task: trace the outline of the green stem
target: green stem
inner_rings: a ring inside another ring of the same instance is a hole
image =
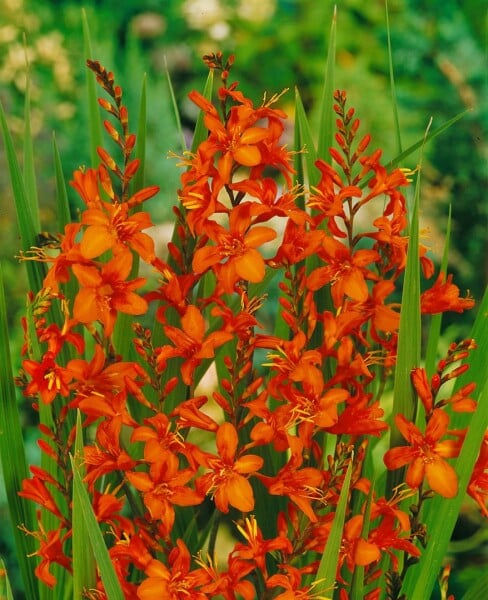
[[[208,551],[209,556],[213,559],[215,552],[215,548],[218,531],[222,517],[222,513],[220,511],[216,511],[216,516],[211,529],[209,538]]]

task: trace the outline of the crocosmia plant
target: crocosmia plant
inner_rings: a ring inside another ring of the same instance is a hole
[[[255,105],[233,79],[233,58],[217,53],[203,57],[211,73],[203,93],[192,91],[189,99],[201,110],[191,149],[173,157],[182,179],[174,207],[174,232],[163,251],[156,249],[154,224],[146,207],[158,200],[159,188],[142,182],[144,127],[135,135],[115,76],[96,61],[87,61],[98,82],[107,140],[98,150],[99,163],[75,170],[70,182],[83,206],[72,220],[67,212],[61,231],[35,237],[34,215],[12,151],[9,156],[22,227],[22,253],[31,286],[25,315],[22,366],[15,382],[38,414],[41,462],[25,469],[9,384],[5,388],[3,415],[11,425],[2,432],[4,465],[28,597],[163,600],[428,599],[437,580],[447,599],[449,566],[442,562],[461,502],[469,495],[487,517],[488,475],[487,398],[485,381],[486,301],[470,337],[447,342],[445,355],[438,355],[441,314],[472,309],[476,301],[457,287],[444,267],[435,267],[419,238],[420,166],[411,172],[400,163],[424,141],[388,164],[356,115],[345,92],[326,88],[323,119],[317,146],[297,92],[295,116],[295,144],[283,142],[287,117],[276,94]]]

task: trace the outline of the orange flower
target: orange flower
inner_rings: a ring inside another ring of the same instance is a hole
[[[192,266],[196,273],[201,273],[220,264],[223,259],[227,261],[220,266],[218,276],[219,281],[225,293],[232,293],[236,282],[242,280],[253,282],[260,282],[265,276],[265,264],[263,258],[256,248],[269,241],[274,240],[277,234],[272,228],[261,226],[255,226],[251,229],[253,204],[247,202],[234,207],[231,211],[229,217],[229,231],[214,221],[207,221],[203,228],[208,237],[215,242],[216,246],[207,246],[197,249],[194,255]]]
[[[244,525],[237,524],[237,529],[244,538],[244,543],[236,543],[233,553],[243,560],[252,561],[266,579],[267,578],[266,555],[271,552],[278,550],[291,554],[293,550],[291,542],[285,535],[270,539],[265,540],[256,520],[253,515],[244,519]]]
[[[391,219],[386,215],[381,216],[374,220],[373,225],[379,230],[374,233],[368,233],[367,236],[378,241],[374,246],[382,255],[384,263],[384,271],[395,269],[396,274],[401,273],[404,269],[406,264],[408,241],[408,237],[401,234],[407,225],[407,221],[404,209],[398,214],[393,216]]]
[[[152,518],[161,522],[162,527],[161,531],[168,537],[171,533],[175,518],[175,511],[173,505],[182,506],[195,506],[204,501],[204,495],[192,489],[186,485],[194,474],[193,469],[179,469],[179,461],[177,456],[170,452],[165,452],[161,461],[152,462],[148,473],[143,472],[129,471],[125,474],[129,482],[137,489],[143,493],[143,500]]]
[[[50,289],[54,293],[59,292],[59,284],[69,282],[71,274],[70,269],[73,264],[89,264],[89,261],[82,256],[79,243],[77,241],[81,227],[81,223],[70,223],[65,226],[64,235],[61,236],[60,252],[55,258],[51,257],[46,257],[46,262],[51,262],[53,263],[44,279],[43,285],[45,289]]]
[[[55,358],[53,353],[48,350],[43,356],[40,362],[29,359],[22,361],[23,370],[31,376],[31,380],[24,389],[24,396],[30,396],[39,395],[43,403],[48,404],[52,403],[57,394],[59,394],[65,397],[69,395],[69,389],[68,385],[72,377],[70,373],[67,369],[60,366],[55,362]]]
[[[74,389],[80,398],[85,398],[93,394],[99,396],[105,393],[115,393],[125,389],[124,379],[127,377],[134,381],[145,377],[143,369],[137,363],[120,361],[113,363],[108,363],[104,350],[98,343],[94,348],[93,357],[91,361],[80,359],[73,359],[69,361],[66,367],[76,382],[71,385],[71,389]]]
[[[217,422],[211,417],[199,409],[208,402],[207,396],[199,396],[180,403],[172,412],[170,416],[178,416],[178,426],[181,428],[193,427],[208,431],[215,431],[219,428]]]
[[[422,293],[421,298],[421,309],[422,313],[433,314],[449,311],[454,311],[460,313],[473,307],[475,303],[471,297],[461,298],[459,296],[460,291],[458,287],[452,283],[452,273],[444,282],[444,274],[440,273],[434,285],[428,290]]]
[[[280,196],[278,192],[278,185],[275,180],[268,177],[264,177],[257,179],[248,179],[231,184],[229,187],[233,190],[248,194],[253,197],[259,199],[265,209],[260,216],[260,221],[269,220],[272,216],[288,217],[290,221],[298,225],[302,225],[311,220],[308,214],[297,206],[297,199],[300,195],[300,191],[298,187],[282,191]]]
[[[318,519],[311,502],[322,502],[324,497],[320,487],[323,481],[323,476],[320,470],[313,467],[307,467],[299,469],[303,462],[303,443],[297,438],[288,436],[291,456],[287,464],[281,468],[277,475],[274,477],[259,475],[259,478],[267,488],[270,494],[284,496],[288,496],[310,520],[314,524]]]
[[[287,564],[280,565],[280,572],[273,575],[267,579],[266,584],[267,588],[273,589],[273,598],[276,600],[329,600],[333,594],[333,586],[331,586],[327,596],[313,589],[319,584],[321,580],[315,580],[310,585],[306,585],[301,581],[308,575],[308,571],[307,567],[298,568]],[[281,588],[285,591],[276,590],[276,588]]]
[[[35,476],[30,479],[24,479],[22,482],[22,490],[18,492],[18,495],[24,498],[30,499],[46,510],[47,510],[57,517],[60,521],[64,523],[65,519],[61,513],[52,495],[47,488],[45,482],[37,476]]]
[[[488,508],[487,504],[488,500],[488,433],[486,433],[482,442],[479,454],[473,470],[467,490],[467,492],[478,504],[484,517],[488,517]]]
[[[99,269],[97,267],[78,264],[73,265],[73,271],[80,284],[80,289],[75,299],[73,310],[74,317],[82,323],[91,323],[99,320],[103,325],[105,335],[110,336],[113,330],[118,313],[137,315],[145,313],[148,306],[146,301],[133,291],[145,283],[145,278],[137,278],[131,281],[124,281],[130,274],[132,263],[132,256],[130,252],[124,252],[117,255]]]
[[[248,480],[248,476],[259,470],[262,466],[264,461],[261,457],[252,454],[241,456],[236,459],[236,454],[238,446],[238,435],[234,425],[226,422],[219,427],[216,436],[216,443],[218,456],[204,452],[194,447],[195,460],[212,471],[198,478],[196,482],[197,489],[205,494],[212,493],[217,509],[224,513],[228,513],[230,505],[243,512],[248,512],[254,509],[254,497],[251,485]]]
[[[277,353],[269,353],[267,358],[271,361],[262,365],[271,367],[278,371],[277,379],[279,383],[284,383],[288,380],[296,382],[300,382],[311,387],[316,394],[320,394],[322,392],[324,385],[323,375],[321,370],[322,360],[320,353],[316,350],[304,350],[307,340],[303,331],[299,331],[291,341],[283,341],[272,336],[258,336],[256,343],[256,347],[276,347]]]
[[[346,219],[346,215],[344,211],[344,205],[347,199],[361,197],[362,194],[361,189],[356,186],[350,185],[344,186],[340,176],[336,170],[324,160],[320,159],[315,162],[315,166],[321,171],[321,177],[316,187],[312,187],[312,193],[307,203],[310,208],[315,209],[315,221],[319,224],[326,216],[329,230],[334,236],[341,237],[345,237],[344,230],[338,226],[336,219],[340,218],[343,223]]]
[[[290,218],[286,225],[282,242],[275,256],[267,262],[272,267],[282,266],[289,266],[295,264],[316,253],[322,244],[324,231],[315,229],[307,230],[304,224],[297,224]]]
[[[271,136],[268,128],[252,126],[260,117],[254,110],[250,101],[242,97],[246,104],[231,107],[229,117],[225,125],[220,119],[216,108],[195,90],[189,94],[189,98],[205,111],[204,123],[210,133],[207,143],[202,145],[207,146],[210,153],[220,153],[217,166],[220,178],[224,184],[230,183],[233,169],[236,163],[243,166],[251,167],[261,164],[262,156],[258,143]]]
[[[187,385],[191,385],[193,381],[193,374],[195,369],[203,360],[214,356],[215,349],[233,338],[233,334],[222,331],[216,331],[209,334],[205,339],[205,321],[199,309],[193,305],[189,305],[181,319],[182,329],[168,325],[164,326],[164,332],[175,346],[165,345],[158,349],[156,358],[158,371],[164,370],[168,358],[177,357],[183,357],[185,361],[181,368],[182,380]]]
[[[328,431],[337,435],[374,435],[379,436],[381,432],[388,429],[388,425],[383,421],[384,411],[380,406],[379,400],[370,404],[371,395],[366,394],[359,386],[355,396],[351,396],[345,408],[339,414],[337,423],[329,428]]]
[[[228,567],[227,571],[219,570],[215,561],[208,555],[204,561],[201,556],[195,561],[201,565],[201,569],[208,577],[210,581],[201,587],[201,591],[206,593],[208,598],[221,598],[227,600],[234,600],[237,594],[243,600],[255,600],[256,596],[256,591],[254,586],[249,579],[246,579],[247,575],[254,570],[254,566],[246,561],[242,560],[231,553],[228,557]]]
[[[181,600],[188,598],[194,600],[207,600],[207,595],[195,589],[206,582],[208,578],[203,570],[190,571],[191,560],[189,551],[182,540],[178,539],[168,558],[168,566],[155,559],[151,560],[144,571],[148,578],[137,588],[137,597],[141,600]]]
[[[99,186],[98,170],[91,168],[84,170],[76,170],[73,174],[73,179],[70,184],[78,193],[88,208],[95,208],[100,206],[101,202]]]
[[[426,427],[425,435],[402,415],[396,415],[395,422],[402,435],[410,445],[393,448],[387,451],[384,457],[384,463],[389,470],[396,469],[408,464],[406,476],[406,483],[412,488],[418,488],[426,477],[431,488],[442,496],[448,498],[456,496],[458,489],[458,482],[456,472],[444,459],[458,456],[460,448],[460,440],[449,440],[439,441],[447,432],[449,417],[447,413],[440,409],[435,409]]]
[[[84,451],[84,460],[87,470],[87,474],[84,480],[88,483],[89,488],[93,489],[95,481],[104,475],[116,471],[125,471],[133,469],[136,463],[120,445],[120,433],[122,422],[121,418],[116,417],[108,421],[103,421],[98,424],[96,436],[96,445],[89,446],[85,446]]]
[[[90,259],[100,256],[104,252],[110,249],[115,253],[126,251],[127,247],[137,252],[149,264],[155,255],[153,239],[142,231],[152,226],[151,218],[147,212],[141,211],[129,216],[129,203],[119,203],[111,204],[103,202],[101,208],[93,208],[85,210],[82,215],[82,224],[87,226],[80,243],[80,250],[83,257]],[[157,192],[159,188],[154,188],[153,193]]]
[[[411,373],[411,377],[412,383],[423,406],[427,416],[430,416],[433,406],[434,397],[433,396],[431,384],[428,380],[427,373],[424,368],[414,368]]]
[[[63,526],[58,527],[57,529],[45,532],[40,521],[40,511],[38,511],[38,518],[40,530],[35,532],[26,531],[35,537],[39,542],[39,549],[30,556],[39,556],[41,560],[35,569],[35,574],[37,578],[52,589],[57,583],[56,577],[50,572],[50,568],[53,563],[59,564],[70,572],[72,572],[71,562],[64,552],[63,547],[65,541],[72,534],[69,531],[61,537]]]
[[[371,332],[375,340],[380,341],[381,338],[376,331],[381,331],[390,334],[398,331],[400,319],[400,313],[393,310],[393,307],[399,308],[399,304],[392,304],[388,305],[384,304],[386,297],[395,291],[395,286],[393,282],[389,280],[381,280],[373,286],[371,300],[366,307],[372,311],[371,318]]]
[[[135,428],[131,438],[131,443],[137,442],[141,442],[145,443],[144,452],[145,461],[152,462],[161,461],[166,453],[184,453],[185,447],[180,435],[172,429],[171,423],[168,418],[164,413],[157,413],[155,416],[144,419],[144,425]]]
[[[274,410],[275,418],[283,412],[288,415],[287,420],[287,428],[298,424],[299,437],[306,448],[310,448],[312,444],[312,438],[318,428],[327,430],[338,422],[338,404],[345,402],[349,397],[349,392],[344,389],[333,388],[325,392],[317,393],[310,389],[306,392],[290,387],[284,387],[282,393],[286,403]],[[259,430],[254,430],[259,426],[263,426],[265,423],[259,422],[253,430],[255,435]]]
[[[368,186],[371,190],[368,195],[361,200],[361,205],[380,195],[385,194],[389,196],[393,196],[401,195],[396,188],[403,186],[408,186],[409,182],[402,169],[398,168],[390,172],[383,166],[379,162],[380,155],[373,154],[374,160],[369,162],[367,158],[360,161],[363,165],[370,166],[375,172],[375,176],[369,181]]]
[[[363,515],[355,515],[345,523],[342,544],[342,560],[345,559],[350,570],[353,571],[355,566],[366,566],[380,559],[381,555],[380,550],[377,545],[366,540],[360,537],[363,523]]]
[[[380,260],[380,255],[374,250],[361,249],[351,253],[350,249],[335,238],[325,237],[322,244],[322,251],[319,250],[319,254],[328,265],[316,268],[309,276],[307,282],[307,288],[314,292],[327,284],[331,282],[331,294],[336,307],[340,307],[345,295],[360,302],[365,302],[368,298],[368,289],[366,281],[377,277],[365,267],[367,265]]]

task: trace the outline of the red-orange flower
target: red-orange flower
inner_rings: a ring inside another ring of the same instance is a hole
[[[148,306],[146,301],[133,291],[145,283],[145,278],[137,278],[130,281],[125,281],[130,273],[132,265],[132,255],[129,251],[118,254],[100,268],[78,264],[73,265],[73,271],[80,284],[80,289],[75,299],[73,310],[74,317],[84,324],[99,321],[103,324],[105,335],[110,336],[113,330],[118,313],[137,315],[145,313]]]
[[[188,549],[182,540],[178,539],[168,558],[168,566],[155,559],[149,562],[145,570],[147,577],[140,585],[137,590],[137,597],[141,600],[181,600],[188,598],[194,600],[207,600],[207,595],[198,591],[197,587],[206,582],[208,578],[203,570],[190,571],[191,559]]]
[[[265,162],[269,165],[271,160],[278,162],[280,167],[283,161],[276,154],[276,142],[282,130],[282,126],[278,119],[284,118],[284,113],[264,106],[259,109],[254,109],[250,100],[246,98],[239,92],[231,91],[221,87],[220,94],[231,96],[239,105],[231,107],[228,118],[225,123],[220,119],[217,109],[198,92],[192,91],[188,96],[205,112],[204,123],[210,133],[208,139],[200,145],[208,155],[218,154],[217,168],[221,181],[225,184],[229,184],[234,170],[238,164],[247,167],[255,167]],[[256,126],[256,122],[264,118],[269,118],[268,127]]]
[[[324,235],[323,230],[311,229],[307,229],[303,223],[296,224],[292,219],[289,219],[285,228],[282,242],[275,256],[267,262],[272,267],[283,265],[287,266],[295,264],[316,253],[321,246]]]
[[[253,197],[259,199],[265,209],[260,215],[259,221],[269,220],[272,216],[288,217],[290,221],[298,225],[302,225],[311,220],[308,214],[297,205],[297,199],[300,195],[300,191],[298,187],[286,190],[282,190],[280,195],[278,192],[278,185],[275,180],[267,177],[256,179],[247,179],[231,184],[229,187],[233,190],[248,194]]]
[[[339,415],[337,423],[327,430],[337,435],[374,435],[379,436],[381,432],[386,430],[389,426],[381,419],[384,415],[384,411],[380,406],[379,400],[369,405],[369,396],[361,392],[354,400],[354,404],[348,404],[345,408]]]
[[[43,403],[50,404],[58,394],[65,397],[69,395],[69,389],[68,385],[72,376],[66,368],[59,366],[55,361],[54,353],[48,351],[43,356],[41,362],[27,359],[22,362],[23,369],[31,376],[31,380],[24,389],[24,395],[29,396],[39,395]]]
[[[187,385],[191,385],[193,381],[193,374],[195,369],[203,360],[214,356],[215,349],[233,338],[233,334],[223,331],[216,331],[209,334],[205,337],[205,321],[199,309],[193,305],[189,305],[181,319],[182,329],[168,325],[164,325],[164,332],[175,346],[165,345],[158,349],[156,358],[158,370],[162,371],[165,367],[168,358],[181,357],[186,359],[181,368],[182,381]]]
[[[425,412],[429,417],[433,407],[433,395],[431,385],[427,378],[427,374],[424,368],[414,368],[411,373],[411,377],[412,383],[423,405]]]
[[[384,457],[384,463],[388,469],[396,469],[409,464],[406,475],[406,483],[413,488],[418,488],[426,477],[431,488],[442,496],[448,498],[454,497],[458,490],[458,479],[455,471],[444,459],[458,456],[461,443],[457,440],[448,440],[440,441],[447,431],[449,420],[448,414],[440,409],[435,409],[426,427],[425,435],[412,423],[400,414],[395,417],[395,422],[402,435],[410,445],[393,448],[387,451]]]
[[[60,521],[65,522],[65,519],[61,513],[58,506],[49,490],[48,490],[44,481],[35,475],[33,478],[22,480],[22,490],[18,492],[18,495],[24,498],[30,499],[46,510],[47,510],[56,516]]]
[[[263,366],[271,367],[280,373],[276,377],[280,383],[289,381],[300,382],[311,387],[315,393],[319,394],[322,392],[324,385],[323,375],[321,370],[322,360],[320,353],[316,350],[304,350],[307,343],[307,338],[303,332],[299,331],[291,341],[283,341],[278,338],[271,336],[258,336],[255,347],[276,348],[276,353],[269,353],[267,358],[271,361]]]
[[[57,563],[72,573],[71,562],[64,552],[63,547],[65,541],[72,533],[68,531],[62,536],[63,527],[61,526],[54,530],[49,531],[45,531],[40,523],[40,530],[35,532],[26,532],[32,534],[39,542],[39,549],[31,555],[34,556],[39,556],[41,560],[35,569],[35,574],[37,578],[52,589],[57,583],[56,577],[50,572],[50,568],[53,563]],[[41,517],[38,512],[38,519]]]
[[[394,565],[397,561],[393,554],[393,550],[400,550],[416,557],[420,556],[420,551],[404,534],[404,529],[401,522],[396,523],[396,515],[392,512],[389,514],[382,514],[380,524],[369,531],[367,540],[362,537],[364,515],[355,515],[344,525],[344,534],[343,545],[344,557],[351,571],[357,566],[366,566],[379,560],[383,552],[387,552],[392,558]],[[379,516],[375,514],[371,520]]]
[[[68,362],[67,367],[70,372],[77,383],[71,386],[80,396],[85,397],[89,395],[95,390],[98,394],[116,392],[124,388],[124,378],[128,377],[132,379],[136,379],[143,374],[142,368],[136,363],[128,362],[123,362],[109,363],[102,347],[97,343],[94,348],[92,361],[88,361],[83,359],[73,359]]]
[[[199,504],[204,500],[204,495],[187,486],[194,473],[192,469],[180,469],[178,457],[170,452],[166,452],[158,462],[151,462],[149,473],[133,471],[129,471],[125,474],[130,483],[137,489],[142,492],[144,503],[153,519],[160,520],[164,534],[169,536],[172,530],[175,518],[174,505],[181,506],[194,506]]]
[[[488,433],[486,433],[482,442],[479,454],[473,470],[467,490],[468,494],[477,502],[484,516],[488,518],[488,508],[487,504],[488,500]]]
[[[73,179],[70,184],[78,193],[88,208],[100,207],[101,202],[98,175],[98,170],[91,168],[84,170],[76,170],[73,174]]]
[[[50,289],[55,294],[59,291],[59,284],[69,282],[71,275],[71,268],[73,264],[78,264],[89,263],[89,261],[83,257],[80,251],[80,246],[77,240],[81,227],[81,223],[70,223],[65,226],[64,235],[61,236],[60,252],[56,257],[48,256],[44,257],[45,262],[53,263],[44,279],[43,285],[45,289]]]
[[[292,456],[286,465],[282,467],[275,477],[271,477],[260,475],[259,478],[264,484],[272,495],[288,496],[309,519],[313,523],[317,522],[318,518],[314,511],[312,504],[315,501],[322,502],[324,497],[320,487],[323,481],[323,476],[320,470],[313,467],[298,468],[303,464],[303,445],[299,439],[289,436],[288,439]]]
[[[93,488],[94,482],[103,475],[116,471],[125,471],[133,469],[136,463],[120,445],[120,432],[122,424],[122,420],[116,417],[108,421],[103,421],[97,426],[96,441],[96,445],[85,446],[84,451],[84,460],[87,470],[87,474],[85,480],[88,484],[90,488]]]
[[[421,309],[422,313],[433,314],[449,311],[454,311],[460,313],[473,307],[475,303],[473,299],[469,297],[463,298],[459,296],[460,291],[458,287],[452,283],[452,274],[447,276],[447,280],[444,280],[444,274],[440,273],[434,285],[429,289],[422,293],[421,298]]]
[[[244,525],[237,525],[238,530],[244,538],[244,543],[238,542],[234,548],[234,553],[241,559],[253,562],[266,579],[267,575],[266,555],[271,552],[278,550],[291,554],[293,550],[290,540],[285,536],[281,535],[275,538],[265,540],[262,533],[254,516],[251,516],[244,519]]]
[[[373,272],[367,269],[366,265],[380,261],[380,256],[375,250],[361,249],[353,252],[345,245],[333,237],[325,237],[322,244],[322,250],[318,252],[328,266],[319,267],[310,274],[307,281],[307,288],[313,291],[318,290],[326,284],[331,283],[331,294],[336,307],[340,307],[345,295],[360,302],[365,302],[368,298],[368,291],[367,280],[376,278]]]
[[[204,246],[195,252],[192,265],[195,273],[203,273],[208,269],[221,264],[218,275],[223,290],[227,293],[232,293],[236,282],[242,280],[253,282],[260,282],[265,276],[265,265],[264,260],[257,248],[276,237],[276,231],[268,227],[262,226],[251,227],[252,221],[252,204],[247,202],[234,207],[231,211],[229,217],[229,230],[214,221],[207,221],[203,228],[208,237],[215,242],[215,246]]]
[[[90,259],[97,257],[107,250],[112,249],[114,253],[125,252],[128,247],[136,252],[148,263],[155,257],[153,239],[142,231],[152,226],[151,218],[147,212],[142,211],[129,215],[129,203],[119,203],[111,204],[103,202],[100,208],[91,208],[84,211],[82,215],[82,224],[87,226],[80,243],[80,250],[83,257]],[[150,190],[154,194],[158,191],[158,187]]]
[[[252,454],[236,457],[238,445],[238,436],[235,427],[230,423],[226,422],[219,427],[216,436],[216,443],[218,456],[203,452],[197,448],[194,449],[196,460],[211,471],[196,479],[196,489],[206,494],[211,493],[218,509],[223,513],[227,513],[230,505],[243,512],[248,512],[254,509],[254,495],[248,479],[249,475],[257,472],[262,467],[264,460],[260,457]]]

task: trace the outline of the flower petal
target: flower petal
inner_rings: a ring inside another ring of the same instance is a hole
[[[455,469],[440,457],[435,457],[433,462],[427,463],[425,467],[426,477],[431,488],[445,498],[452,498],[456,496],[458,491],[458,481]]]
[[[238,437],[236,429],[231,423],[225,422],[219,428],[216,437],[216,443],[218,452],[224,462],[228,464],[233,464],[238,443]]]

